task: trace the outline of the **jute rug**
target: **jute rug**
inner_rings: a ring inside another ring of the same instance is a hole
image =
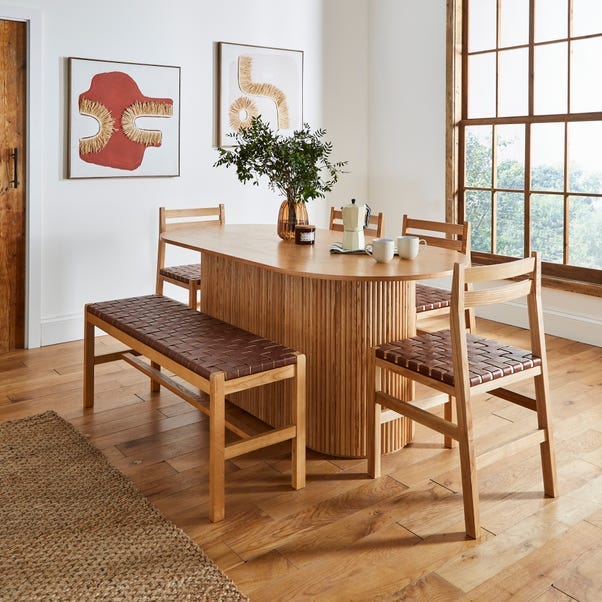
[[[101,452],[96,449],[71,425],[53,412],[49,411],[32,417],[0,424],[0,600],[54,600],[59,601],[108,600],[112,601],[163,600],[196,600],[225,601],[246,599],[226,576],[187,535],[162,516],[125,476],[111,466]]]

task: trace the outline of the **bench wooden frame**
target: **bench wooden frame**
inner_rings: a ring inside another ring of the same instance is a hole
[[[226,380],[224,371],[212,372],[209,380],[188,369],[129,334],[89,312],[85,305],[83,408],[92,408],[94,404],[94,369],[96,365],[122,359],[151,378],[151,390],[155,391],[162,385],[207,415],[210,421],[209,484],[210,495],[209,518],[213,523],[222,520],[225,514],[225,464],[226,460],[291,439],[292,449],[292,488],[297,489],[305,487],[306,395],[306,356],[298,352],[295,364],[274,368],[258,373]],[[263,423],[264,432],[257,433],[249,432],[254,430],[236,420],[237,409],[230,406],[225,397],[230,394],[285,379],[293,379],[291,406],[292,425],[272,429]],[[130,348],[124,351],[95,355],[95,326]],[[201,394],[196,393],[161,371],[156,366],[162,367],[209,396],[208,400]],[[240,436],[240,440],[225,444],[225,428]],[[141,360],[139,356],[147,357],[152,365]]]

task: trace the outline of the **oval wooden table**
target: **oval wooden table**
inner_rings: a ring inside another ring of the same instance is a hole
[[[307,357],[307,440],[309,448],[331,455],[346,457],[363,457],[366,453],[366,400],[371,383],[366,382],[370,348],[379,343],[415,335],[415,280],[450,275],[455,262],[465,262],[465,255],[450,250],[428,247],[414,260],[403,260],[396,257],[389,263],[378,263],[367,255],[330,254],[331,244],[342,240],[342,233],[317,229],[315,245],[300,245],[278,238],[275,225],[212,225],[199,228],[185,227],[162,236],[167,243],[202,252],[201,311],[304,352]],[[287,423],[283,388],[289,384],[276,383],[267,387],[267,391],[238,393],[233,402],[274,427]],[[411,425],[400,417],[383,425],[383,453],[395,451],[411,440]],[[389,392],[410,400],[412,392],[400,377],[385,384]]]

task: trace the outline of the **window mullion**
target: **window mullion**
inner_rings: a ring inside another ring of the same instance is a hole
[[[569,143],[568,120],[564,125],[564,185],[563,208],[563,263],[568,265],[569,257],[569,198],[568,194],[569,188]],[[568,33],[567,46],[567,114],[571,115],[571,37],[573,30],[573,0],[568,0],[567,29]]]
[[[527,122],[525,125],[525,156],[524,160],[525,178],[524,207],[525,205],[524,224],[524,255],[528,257],[531,253],[531,123]],[[535,4],[536,0],[529,0],[529,41],[528,64],[528,114],[531,118],[534,114],[534,66],[535,62],[534,55],[535,27]]]

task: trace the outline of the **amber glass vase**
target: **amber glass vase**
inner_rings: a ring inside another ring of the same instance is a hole
[[[295,235],[295,225],[305,225],[309,224],[307,210],[305,204],[300,202],[292,202],[284,200],[282,203],[279,210],[277,226],[277,232],[279,237],[285,240],[294,239]]]

